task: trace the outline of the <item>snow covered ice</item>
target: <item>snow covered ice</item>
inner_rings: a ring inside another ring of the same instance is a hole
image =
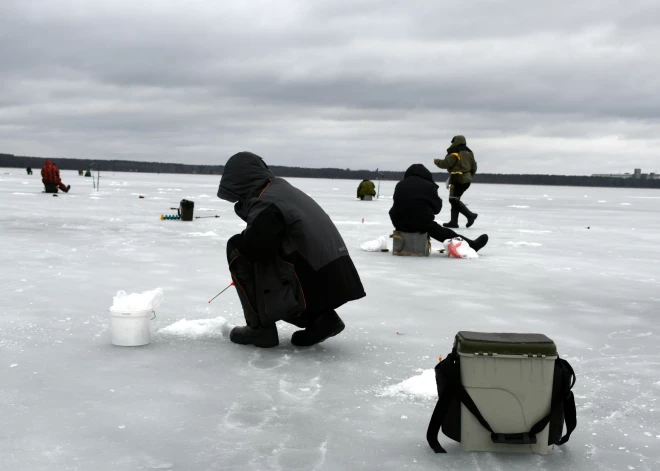
[[[587,197],[581,188],[473,184],[465,201],[480,214],[474,227],[457,231],[471,238],[487,231],[491,239],[478,258],[469,262],[447,258],[436,241],[430,258],[393,257],[391,252],[365,252],[359,246],[392,233],[388,213],[395,182],[381,182],[381,199],[365,203],[353,198],[359,181],[291,179],[292,183],[315,198],[337,223],[365,285],[367,297],[338,310],[348,327],[342,334],[310,349],[295,349],[288,340],[295,327],[280,323],[281,346],[267,350],[232,345],[226,337],[227,329],[244,321],[233,287],[209,305],[207,301],[230,283],[224,243],[244,226],[229,204],[214,197],[220,176],[101,173],[101,192],[93,192],[91,180],[71,171],[61,171],[72,192],[54,197],[43,193],[38,175],[27,177],[23,169],[0,169],[0,281],[3,292],[0,320],[0,470],[38,470],[314,470],[655,470],[660,469],[660,295],[660,191],[590,188]],[[564,447],[551,447],[548,456],[462,453],[459,444],[439,437],[449,454],[435,456],[424,438],[435,400],[432,370],[440,355],[446,355],[458,330],[536,332],[547,334],[577,371],[578,428]],[[143,348],[111,346],[109,304],[118,291],[139,292],[162,286],[165,297],[152,324],[152,342]],[[159,220],[184,198],[204,204],[195,214],[221,216],[189,222]],[[448,220],[448,202],[445,207],[438,221]]]

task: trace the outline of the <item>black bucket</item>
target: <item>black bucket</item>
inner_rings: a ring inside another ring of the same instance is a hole
[[[178,213],[182,221],[193,221],[194,203],[195,202],[183,199],[178,210]]]

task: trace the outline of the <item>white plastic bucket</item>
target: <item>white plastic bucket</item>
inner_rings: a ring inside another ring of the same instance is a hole
[[[115,310],[111,308],[110,310],[112,317],[112,344],[119,346],[142,346],[150,343],[151,320],[155,317],[155,312],[151,310],[134,311],[128,312],[127,311]]]

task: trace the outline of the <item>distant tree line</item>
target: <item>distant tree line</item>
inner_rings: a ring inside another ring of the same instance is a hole
[[[549,175],[502,174],[478,173],[473,179],[477,183],[532,185],[608,187],[643,188],[660,188],[660,180],[605,177]],[[102,171],[183,174],[221,175],[224,169],[224,165],[200,165],[120,160],[104,160],[61,158],[50,157],[60,169],[73,170],[86,169],[96,162]],[[271,165],[270,169],[277,175],[283,177],[316,178],[359,180],[366,179],[377,180],[377,179],[397,181],[403,179],[404,171],[353,170],[349,169],[292,167]],[[0,153],[0,167],[25,168],[29,166],[35,169],[41,168],[46,158],[18,156]],[[437,181],[442,182],[446,179],[446,172],[433,174]]]
[[[583,176],[558,175],[506,174],[483,174],[474,175],[474,182],[485,183],[531,185],[560,186],[612,187],[639,188],[660,188],[660,180],[607,177]]]

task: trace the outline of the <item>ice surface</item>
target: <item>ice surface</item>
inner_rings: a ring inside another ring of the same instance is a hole
[[[359,181],[290,179],[294,184],[314,197],[338,224],[365,285],[367,297],[337,310],[348,326],[341,335],[310,349],[298,349],[289,342],[294,326],[280,325],[280,347],[264,350],[233,345],[223,335],[222,316],[229,326],[243,324],[240,304],[233,287],[209,305],[207,301],[230,283],[224,243],[243,226],[230,204],[213,197],[202,199],[204,208],[222,217],[185,222],[159,220],[186,195],[215,195],[220,176],[101,173],[101,192],[96,196],[90,179],[61,171],[72,192],[55,198],[43,193],[39,178],[14,169],[3,172],[0,187],[0,281],[3,291],[0,319],[0,471],[169,469],[176,470],[490,470],[660,470],[660,211],[658,190],[590,188],[588,199],[581,188],[473,184],[463,199],[480,217],[472,228],[457,230],[471,239],[486,231],[491,238],[478,259],[464,264],[433,251],[429,258],[393,257],[391,253],[361,251],[360,244],[391,233],[388,211],[395,182],[381,182],[381,198],[365,204],[354,197]],[[436,397],[413,394],[385,395],[385,391],[434,368],[439,355],[447,355],[458,330],[541,332],[552,338],[577,371],[578,428],[567,445],[553,448],[545,457],[461,452],[459,444],[440,438],[450,454],[435,456],[425,442],[425,433]],[[151,343],[143,348],[111,346],[109,301],[121,288],[138,292],[160,286],[167,294],[153,322]],[[448,220],[446,190],[441,191],[446,206],[437,220]],[[512,205],[530,205],[530,209],[508,208]]]
[[[537,242],[517,241],[508,241],[506,244],[510,246],[517,247],[523,246],[536,247],[540,247],[543,245]]]
[[[119,291],[115,297],[113,297],[113,302],[111,309],[115,311],[130,312],[135,312],[149,310],[155,310],[159,307],[163,300],[164,294],[162,288],[155,288],[157,289],[141,292],[143,293],[135,293],[127,294],[124,290]]]

